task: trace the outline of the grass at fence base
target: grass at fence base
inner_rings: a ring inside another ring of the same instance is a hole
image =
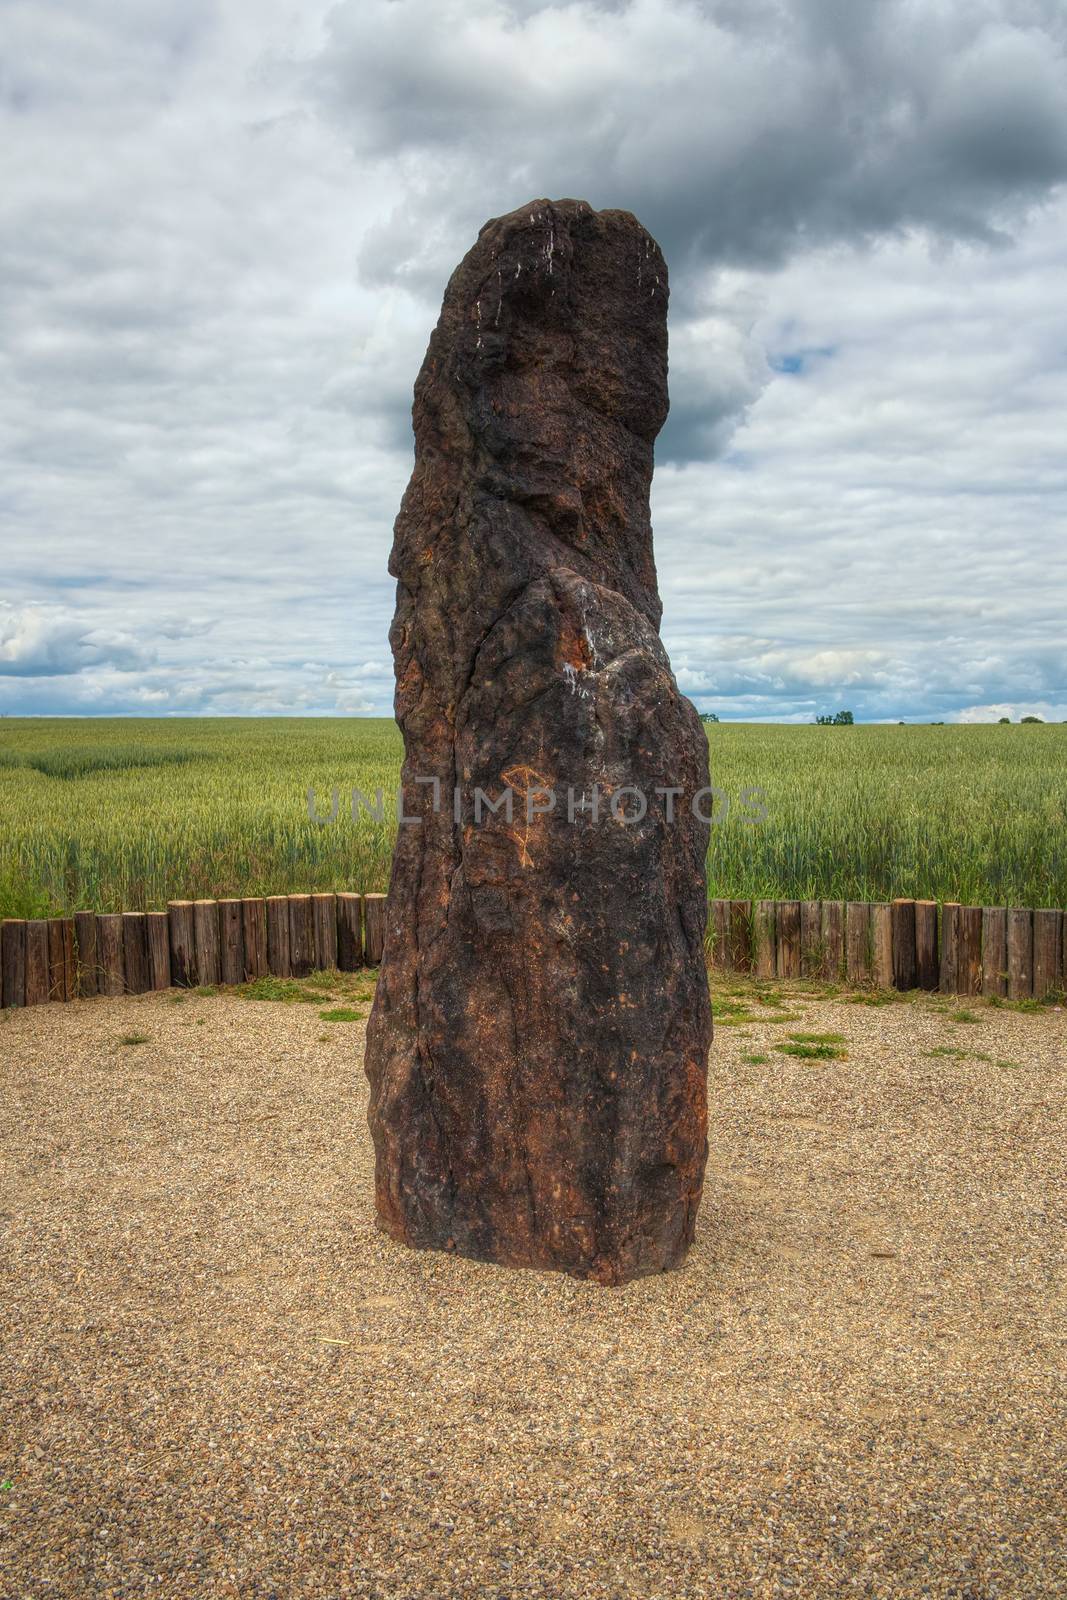
[[[286,1005],[299,1004],[321,1006],[331,1001],[345,1002],[338,1010],[347,1010],[359,1005],[368,1006],[372,1000],[377,975],[375,969],[365,968],[355,972],[343,972],[336,969],[318,969],[301,979],[266,976],[237,985],[200,986],[186,990],[176,990],[170,996],[172,1003],[181,1004],[201,998],[219,997],[249,1002],[262,1002]],[[339,1015],[335,1020],[353,1020]]]
[[[354,973],[345,973],[334,969],[313,971],[306,979],[285,979],[268,976],[218,991],[241,1000],[290,1004],[312,1004],[320,1006],[331,1000],[348,1002],[332,1011],[320,1011],[321,1019],[331,1021],[347,1021],[360,1019],[366,1013],[351,1006],[353,1001],[368,1004],[373,999],[375,975],[372,969],[363,969]]]
[[[171,899],[236,897],[321,890],[385,891],[396,824],[389,805],[399,778],[402,740],[392,719],[4,719],[0,728],[0,915],[21,917],[161,908]],[[721,793],[708,856],[709,895],[722,898],[883,901],[902,896],[984,905],[1067,906],[1067,726],[827,727],[721,724],[710,729],[711,780]],[[350,806],[355,788],[371,796],[381,787],[387,806],[382,822]],[[331,815],[333,790],[338,791],[338,820],[319,824],[308,815],[309,787],[320,815]]]
[[[831,1000],[840,1004],[875,1007],[919,1004],[952,1025],[961,1040],[960,1046],[945,1047],[935,1055],[949,1052],[978,1061],[992,1060],[975,1049],[961,1048],[968,1035],[980,1039],[977,1030],[991,1011],[1008,1010],[1027,1015],[1048,1014],[1050,1010],[1067,1005],[1067,996],[1051,993],[1043,1002],[1032,998],[1014,1001],[998,996],[969,996],[966,1008],[959,1006],[958,997],[917,989],[906,991],[850,988],[844,984],[802,978],[793,980],[767,979],[715,969],[708,973],[715,1028],[740,1028],[759,1023],[785,1025],[802,1020],[803,1014],[794,1008],[807,1002]],[[783,1033],[789,1043],[833,1046],[841,1042],[839,1035]],[[997,1065],[1010,1067],[1018,1063],[997,1060]]]

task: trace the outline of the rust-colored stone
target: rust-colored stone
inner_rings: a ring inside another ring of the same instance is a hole
[[[542,199],[487,225],[451,279],[415,390],[416,465],[396,523],[391,569],[399,584],[392,639],[404,750],[404,806],[392,871],[385,950],[369,1031],[367,1059],[379,1222],[397,1240],[515,1266],[554,1268],[614,1284],[679,1262],[692,1238],[706,1155],[706,1061],[711,1025],[703,947],[707,832],[688,802],[707,782],[707,742],[693,707],[678,691],[657,631],[660,617],[649,512],[654,440],[667,414],[667,270],[657,245],[631,214]],[[611,815],[611,798],[626,787],[648,797],[644,819],[627,823]],[[476,791],[497,802],[510,784],[514,814],[487,812]],[[659,789],[681,789],[671,823]]]

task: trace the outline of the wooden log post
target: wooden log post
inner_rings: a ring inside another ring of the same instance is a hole
[[[362,899],[357,893],[340,893],[337,898],[338,966],[341,971],[349,972],[359,970],[363,963],[362,926]]]
[[[944,994],[954,994],[958,992],[958,923],[959,903],[945,902],[941,907],[940,928],[940,954],[938,990]]]
[[[49,971],[48,926],[47,921],[42,919],[31,919],[26,922],[25,990],[25,1002],[27,1006],[46,1003],[49,997]]]
[[[825,955],[824,966],[824,976],[831,982],[838,982],[843,974],[845,955],[845,907],[842,901],[822,901],[821,906],[821,919],[822,937]]]
[[[268,958],[266,901],[262,898],[248,898],[242,901],[242,914],[244,957],[244,981],[253,981],[267,975],[269,971]]]
[[[266,899],[267,935],[267,957],[269,974],[287,979],[291,975],[289,917],[288,898],[284,896],[273,896]]]
[[[65,999],[71,1000],[77,997],[77,975],[76,934],[74,917],[63,918],[63,956]]]
[[[314,969],[315,949],[312,901],[309,894],[288,896],[291,970],[293,976],[299,978],[308,976]]]
[[[724,901],[710,898],[707,904],[707,934],[705,934],[705,945],[710,952],[706,962],[718,969],[725,963],[726,945],[726,922],[723,912]]]
[[[747,972],[751,970],[753,958],[752,941],[752,913],[751,903],[747,900],[730,900],[729,905],[729,918],[727,940],[729,966],[736,971]]]
[[[982,993],[986,996],[1006,996],[1008,972],[1007,963],[1007,913],[1003,907],[983,907],[982,912]]]
[[[145,913],[148,971],[148,986],[153,992],[167,989],[171,983],[171,967],[168,914],[164,910]]]
[[[123,938],[123,916],[117,913],[104,913],[97,916],[97,941],[100,970],[100,993],[110,997],[121,996],[125,991],[125,968]]]
[[[800,902],[801,976],[817,980],[824,976],[824,950],[822,936],[821,905],[817,900]]]
[[[960,906],[957,915],[957,992],[962,995],[978,995],[981,991],[982,964],[981,959],[982,911],[980,907]]]
[[[169,928],[171,967],[171,982],[178,987],[194,987],[198,980],[195,947],[194,909],[192,901],[169,901],[167,911]]]
[[[138,994],[146,992],[150,986],[148,958],[147,931],[144,913],[129,913],[122,914],[122,923],[125,987],[127,993]]]
[[[26,926],[24,921],[19,919],[7,919],[0,926],[0,1002],[4,1008],[23,1007],[26,1003]]]
[[[49,918],[49,998],[53,1001],[68,1001],[74,997],[76,986],[74,935],[73,918]]]
[[[338,961],[337,896],[332,893],[313,893],[312,898],[315,957],[315,967],[320,970],[337,970]]]
[[[1033,915],[1030,909],[1010,908],[1007,914],[1008,995],[1013,1000],[1031,998],[1033,993]]]
[[[725,898],[718,901],[721,930],[721,953],[720,966],[725,970],[730,970],[733,965],[733,950],[731,930],[731,915],[734,902]],[[738,927],[737,936],[743,953],[745,946],[743,930]]]
[[[845,962],[847,980],[853,984],[866,984],[869,975],[870,931],[869,906],[867,902],[848,902],[846,910],[845,939]]]
[[[218,901],[204,899],[193,902],[193,911],[197,980],[200,986],[215,986],[221,981],[220,925]]]
[[[894,979],[892,932],[892,908],[889,902],[877,902],[870,905],[871,951],[872,979],[875,986],[884,990],[892,988]]]
[[[916,988],[933,993],[939,988],[940,972],[938,937],[938,902],[931,900],[915,901],[914,911],[916,959]]]
[[[709,969],[717,968],[721,965],[722,955],[718,909],[719,902],[709,896],[708,905],[708,915],[705,936],[705,947]]]
[[[96,915],[89,910],[75,913],[76,979],[76,992],[79,997],[88,998],[98,994],[100,977],[98,961]]]
[[[368,965],[376,966],[380,964],[384,950],[387,896],[383,894],[366,894],[364,898],[365,940],[366,961]]]
[[[754,964],[756,977],[763,979],[774,979],[777,971],[777,902],[767,899],[756,901],[754,926],[755,940]]]
[[[1035,909],[1033,916],[1033,994],[1039,1001],[1061,992],[1064,986],[1062,964],[1063,913],[1057,909]]]
[[[777,976],[784,979],[794,979],[799,977],[801,972],[801,918],[800,901],[785,900],[778,903],[777,913],[776,962]]]
[[[243,982],[245,968],[242,900],[235,898],[225,898],[218,902],[220,949],[220,979],[223,984],[232,986]]]
[[[897,898],[891,904],[893,986],[900,991],[909,991],[917,988],[917,963],[915,901],[904,898]]]
[[[63,942],[60,918],[48,918],[48,998],[50,1002],[62,1002],[68,998],[64,988],[63,955]]]

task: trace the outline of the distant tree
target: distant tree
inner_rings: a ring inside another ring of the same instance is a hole
[[[1043,719],[1035,715],[1025,715],[1020,720],[1022,724],[1039,724],[1043,723]]]
[[[816,724],[821,726],[838,725],[854,725],[854,714],[849,710],[842,710],[832,715],[828,714],[817,715],[815,720]]]
[[[1006,716],[1003,716],[997,720],[999,724],[1005,724],[1010,725],[1011,721],[1010,717]]]
[[[718,715],[712,712],[702,712],[700,715],[702,721],[709,723],[719,723],[720,719]]]

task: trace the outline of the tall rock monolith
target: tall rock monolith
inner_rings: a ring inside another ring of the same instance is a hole
[[[397,519],[390,569],[399,584],[392,632],[397,716],[404,735],[403,802],[389,892],[385,951],[368,1032],[367,1068],[380,1226],[396,1240],[514,1266],[556,1268],[613,1285],[678,1264],[692,1240],[706,1156],[706,1065],[711,1026],[704,952],[706,823],[696,816],[707,780],[707,743],[694,707],[679,693],[658,633],[660,615],[649,510],[654,441],[667,415],[667,272],[659,247],[630,213],[542,199],[487,224],[451,278],[414,392],[415,467]]]

